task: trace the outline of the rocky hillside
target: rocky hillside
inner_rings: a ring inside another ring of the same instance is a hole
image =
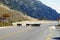
[[[54,20],[58,20],[56,19],[60,18],[60,14],[57,13],[56,10],[53,9],[45,5],[41,2],[37,0],[0,0],[0,3],[2,3],[7,6],[11,9],[12,9],[23,12],[29,16],[33,17],[34,18],[41,19]]]
[[[0,20],[5,20],[14,22],[21,21],[34,20],[36,19],[30,17],[26,15],[23,15],[23,13],[15,11],[16,10],[12,10],[7,7],[3,5],[0,5]]]
[[[12,22],[16,22],[25,21],[34,21],[32,20],[36,21],[38,19],[35,19],[26,15],[25,16],[22,12],[18,12],[14,10],[13,10],[2,4],[1,6],[0,4],[0,26],[7,26],[11,25]]]

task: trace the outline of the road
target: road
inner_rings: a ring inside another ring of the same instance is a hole
[[[0,40],[54,40],[51,38],[58,37],[59,36],[59,32],[51,27],[53,26],[51,25],[57,25],[55,24],[47,24],[43,23],[40,27],[35,27],[27,26],[29,27],[24,26],[20,27],[14,27],[4,28],[0,29]]]

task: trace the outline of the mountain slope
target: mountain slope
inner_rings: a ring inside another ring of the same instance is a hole
[[[2,3],[12,9],[26,13],[27,15],[32,17],[35,18],[41,19],[41,18],[49,20],[57,20],[60,16],[60,14],[57,13],[56,10],[53,9],[45,5],[41,2],[37,0],[2,0],[4,1],[0,0],[0,3]]]
[[[15,11],[8,8],[9,7],[3,6],[3,5],[0,5],[0,20],[4,20],[4,18],[6,18],[10,22],[11,20],[12,22],[17,22],[17,21],[28,21],[29,20],[29,21],[36,20],[34,18],[32,18],[26,15],[23,15],[23,13]],[[2,17],[3,19],[1,19]],[[6,16],[6,15],[8,15]],[[5,17],[3,18],[3,17]]]

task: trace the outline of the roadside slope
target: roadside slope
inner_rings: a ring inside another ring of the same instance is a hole
[[[0,22],[2,22],[2,21],[10,23],[13,22],[18,22],[23,21],[27,21],[38,20],[36,19],[35,19],[26,15],[25,15],[21,12],[16,11],[8,8],[7,6],[1,5],[0,6]],[[1,24],[2,23],[0,23],[0,24]]]

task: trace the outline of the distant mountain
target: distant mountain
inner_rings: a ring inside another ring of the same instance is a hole
[[[11,9],[12,9],[23,12],[24,13],[29,16],[30,16],[34,18],[40,19],[53,20],[57,20],[60,16],[60,14],[57,13],[56,10],[53,9],[45,5],[41,2],[37,0],[0,0],[0,3],[2,3],[7,6]]]

